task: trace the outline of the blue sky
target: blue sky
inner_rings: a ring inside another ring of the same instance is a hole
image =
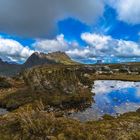
[[[94,0],[96,1],[88,0],[86,2],[78,0],[75,2],[74,0],[70,1],[59,0],[59,7],[58,5],[58,1],[54,0],[51,2],[47,0],[44,4],[43,1],[35,0],[36,1],[31,0],[23,2],[19,0],[19,6],[16,1],[11,2],[7,0],[0,0],[0,20],[0,29],[0,57],[5,61],[13,61],[19,63],[24,63],[29,56],[35,51],[43,52],[45,53],[59,51],[65,51],[71,58],[81,62],[88,63],[96,63],[96,61],[101,59],[105,63],[133,62],[140,62],[140,3],[136,0],[126,0],[122,1],[118,0]],[[54,6],[53,12],[51,11],[47,4]],[[12,6],[20,7],[21,11],[20,12]],[[36,10],[37,5],[41,5],[40,9]],[[6,14],[8,18],[3,18]],[[5,5],[5,9],[1,7]],[[26,11],[24,10],[26,6]]]

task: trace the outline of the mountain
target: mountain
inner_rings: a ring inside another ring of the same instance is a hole
[[[4,62],[0,57],[0,67],[4,65],[8,64],[8,62]]]
[[[46,54],[44,53],[40,53],[36,52],[31,55],[23,65],[23,68],[30,68],[38,65],[49,64],[59,64],[70,65],[79,64],[75,62],[71,60],[71,59],[66,53],[62,52],[58,51],[60,52],[55,52]]]
[[[3,76],[12,76],[18,73],[21,69],[21,65],[17,64],[11,64],[7,62],[2,61],[2,59],[0,59],[0,75]]]
[[[31,68],[35,66],[47,64],[55,64],[70,65],[74,65],[79,63],[73,61],[66,53],[62,52],[58,51],[60,52],[48,53],[49,54],[41,53],[36,52],[31,55],[24,64],[21,65],[7,62],[2,61],[2,59],[0,59],[0,75],[3,76],[13,76],[17,74],[25,69]]]

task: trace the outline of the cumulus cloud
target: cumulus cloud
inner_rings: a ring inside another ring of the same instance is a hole
[[[7,60],[18,62],[20,61],[24,61],[34,52],[31,50],[27,47],[22,46],[19,42],[15,41],[16,40],[8,39],[0,38],[0,55],[2,59]]]
[[[67,41],[62,34],[57,36],[53,39],[37,39],[35,43],[31,45],[32,51],[29,47],[21,45],[20,43],[14,40],[10,39],[0,38],[0,56],[5,60],[10,59],[8,60],[15,61],[24,61],[35,51],[43,52],[47,53],[50,52],[63,51],[67,53],[71,58],[81,61],[88,60],[95,61],[98,59],[102,59],[109,62],[110,59],[114,57],[115,58],[128,58],[140,58],[140,47],[138,43],[132,41],[128,41],[124,40],[114,39],[110,36],[92,33],[81,33],[81,38],[86,44],[85,46],[81,46],[77,41],[71,42]]]
[[[82,39],[88,44],[90,49],[92,48],[94,51],[96,55],[103,56],[108,56],[125,57],[140,57],[140,48],[139,44],[135,43],[137,42],[123,40],[115,39],[114,40],[111,36],[99,35],[100,34],[83,33],[81,36]]]
[[[113,40],[112,39],[110,36],[106,36],[97,34],[85,33],[84,32],[81,36],[82,39],[91,46],[93,47],[97,50],[107,50],[108,48],[108,43]]]
[[[118,40],[117,41],[117,46],[114,50],[117,54],[117,56],[122,57],[140,57],[140,46],[136,43],[132,41]]]
[[[60,51],[61,50],[62,51],[66,51],[67,50],[69,45],[68,44],[65,40],[64,37],[64,35],[59,35],[55,38],[57,39],[45,39],[37,40],[33,45],[34,48],[39,51],[47,52],[51,52]]]
[[[52,31],[56,28],[56,24],[58,20],[61,20],[65,18],[71,17],[76,18],[84,22],[89,23],[89,24],[94,22],[100,16],[101,16],[104,10],[104,5],[102,0],[50,0],[0,0],[0,30],[5,32],[18,34],[21,35],[31,36],[36,37],[40,37],[52,34]]]
[[[34,50],[43,52],[47,53],[50,52],[61,51],[65,51],[68,55],[74,59],[80,60],[85,59],[95,60],[100,58],[101,59],[114,57],[121,58],[129,58],[140,57],[140,46],[136,42],[123,40],[115,39],[114,39],[110,36],[97,34],[93,33],[82,33],[81,35],[81,39],[87,44],[85,46],[81,46],[78,42],[69,42],[64,39],[64,35],[59,35],[54,39],[45,39],[37,40],[33,45]]]
[[[105,0],[109,5],[115,9],[118,15],[118,19],[128,23],[131,24],[140,24],[140,1],[138,0]]]
[[[64,35],[62,34],[55,37],[57,38],[54,39],[44,39],[36,40],[36,42],[31,46],[35,49],[34,50],[47,53],[50,52],[62,51],[67,53],[67,54],[73,58],[80,59],[87,58],[89,56],[90,58],[93,53],[93,51],[91,51],[89,47],[83,46],[83,47],[79,45],[79,43],[75,41],[71,42],[69,42],[64,39]]]
[[[83,49],[79,47],[78,48],[67,50],[66,53],[73,58],[78,59],[84,59],[88,57],[89,56],[91,56],[91,52],[89,48],[90,47],[83,48]]]

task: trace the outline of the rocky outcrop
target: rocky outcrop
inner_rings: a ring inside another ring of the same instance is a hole
[[[60,104],[64,106],[78,106],[74,104],[90,104],[92,101],[92,95],[91,90],[93,82],[89,79],[89,75],[85,72],[83,70],[81,66],[76,66],[56,65],[50,66],[42,66],[33,68],[26,71],[22,74],[23,80],[24,80],[26,84],[33,93],[37,93],[39,95],[43,93],[44,93],[43,98],[46,97],[50,96],[53,97],[53,105],[60,105]]]
[[[60,91],[61,89],[61,93],[65,93],[67,94],[79,92],[82,92],[83,89],[90,88],[91,86],[91,81],[89,81],[88,76],[84,70],[79,66],[75,66],[71,67],[67,66],[59,66],[56,65],[52,66],[44,66],[38,67],[28,70],[23,73],[23,78],[30,87],[34,90],[56,90]]]

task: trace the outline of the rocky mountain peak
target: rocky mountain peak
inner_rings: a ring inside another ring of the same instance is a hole
[[[63,52],[57,51],[59,52],[54,52],[46,54],[41,52],[42,53],[36,52],[34,52],[27,60],[24,64],[25,69],[26,68],[29,68],[34,66],[46,64],[67,64],[69,65],[76,64],[76,62],[72,61],[70,57],[64,52]]]

